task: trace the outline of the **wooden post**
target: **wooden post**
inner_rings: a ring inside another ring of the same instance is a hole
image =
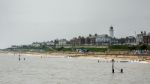
[[[115,62],[113,58],[112,60],[112,73],[114,73],[114,62]]]

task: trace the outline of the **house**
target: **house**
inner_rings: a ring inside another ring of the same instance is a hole
[[[136,43],[136,38],[133,36],[129,36],[125,38],[125,44],[130,45],[135,45]]]
[[[54,45],[54,41],[47,41],[46,44],[48,46],[53,46]]]
[[[143,36],[143,40],[144,44],[150,45],[150,35],[146,35],[148,36]]]
[[[67,41],[66,39],[61,39],[59,40],[58,41],[58,45],[62,46],[66,45]]]
[[[117,40],[117,44],[120,45],[125,45],[126,41],[126,38],[118,38]]]
[[[80,36],[77,38],[76,37],[70,40],[70,43],[73,45],[79,45],[77,46],[81,45],[84,45],[85,43],[85,38]]]
[[[99,45],[108,45],[112,42],[111,41],[112,38],[106,34],[102,34],[104,35],[98,35],[96,38],[96,44]]]
[[[33,42],[31,45],[31,46],[36,47],[40,47],[41,45],[41,43],[37,42]]]
[[[89,34],[89,36],[85,38],[85,44],[90,45],[95,45],[96,44],[96,40],[97,34],[93,35]]]
[[[139,44],[145,44],[150,45],[150,33],[146,34],[145,30],[144,33],[142,30],[140,34],[137,34],[136,38],[136,42],[137,46]]]

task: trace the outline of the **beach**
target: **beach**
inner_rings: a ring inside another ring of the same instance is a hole
[[[36,52],[32,53],[34,52],[23,53],[19,53],[15,52],[17,53],[11,52],[4,52],[2,53],[1,51],[0,55],[4,55],[17,56],[32,56],[44,58],[80,58],[91,59],[95,59],[103,61],[111,61],[113,59],[117,61],[123,61],[134,62],[149,63],[150,63],[150,56],[146,56],[134,55],[127,55],[127,54],[125,55],[111,54],[107,55],[109,54],[98,54],[94,53],[90,54],[81,53],[71,52],[64,53],[63,51],[63,53],[61,52],[45,53],[38,53]]]

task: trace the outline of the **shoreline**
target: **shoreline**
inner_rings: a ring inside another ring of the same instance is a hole
[[[125,61],[133,62],[137,62],[150,63],[150,56],[146,56],[132,55],[117,55],[111,54],[113,55],[109,54],[110,55],[104,54],[90,54],[74,53],[64,53],[60,52],[50,53],[34,53],[36,52],[32,53],[34,52],[25,53],[21,53],[5,52],[0,52],[0,55],[5,55],[3,54],[7,55],[6,54],[8,55],[15,56],[23,55],[21,56],[32,56],[37,57],[48,58],[52,58],[50,57],[55,58],[82,58],[95,59],[100,60],[104,61],[103,60],[107,61],[111,61],[113,59],[117,61],[118,61],[127,62]]]

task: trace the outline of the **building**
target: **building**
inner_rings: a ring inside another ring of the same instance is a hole
[[[125,45],[126,39],[127,38],[118,38],[117,41],[117,45]]]
[[[98,35],[96,38],[96,44],[99,45],[107,45],[111,44],[111,40],[112,38],[106,34],[102,34],[104,35]]]
[[[54,45],[54,41],[47,41],[46,44],[48,46],[53,46]]]
[[[62,46],[66,45],[67,41],[66,39],[61,39],[59,40],[58,41],[58,45]]]
[[[89,34],[89,36],[85,38],[85,44],[90,45],[95,45],[96,44],[96,40],[97,34],[93,35]]]
[[[139,34],[137,34],[136,39],[136,44],[142,44],[143,42],[143,36],[146,36],[146,34],[144,34],[141,30],[141,33]]]
[[[150,35],[146,35],[148,36],[143,36],[143,43],[149,45],[150,45]]]
[[[96,36],[96,39],[95,40],[97,45],[113,45],[117,44],[118,41],[117,40],[114,36],[114,29],[112,25],[109,29],[109,35],[105,34]]]
[[[133,36],[129,36],[125,38],[125,44],[130,45],[136,45],[136,38]]]
[[[101,35],[96,34],[94,35],[89,34],[89,36],[85,37],[83,37],[79,36],[78,38],[74,38],[70,40],[70,43],[75,46],[76,44],[76,46],[85,45],[103,45],[116,44],[117,42],[116,38],[114,36],[114,30],[112,26],[111,26],[109,30],[110,34],[110,35],[105,34]]]
[[[77,41],[79,45],[84,45],[85,43],[85,38],[80,36],[78,37],[78,41]]]
[[[142,30],[140,34],[137,34],[136,38],[136,42],[137,46],[139,44],[150,44],[150,33],[148,34],[147,35],[145,31],[143,32]]]
[[[114,38],[114,30],[112,25],[109,30],[109,36],[112,38]]]
[[[33,47],[40,47],[41,45],[42,44],[38,42],[34,42],[30,45]]]

